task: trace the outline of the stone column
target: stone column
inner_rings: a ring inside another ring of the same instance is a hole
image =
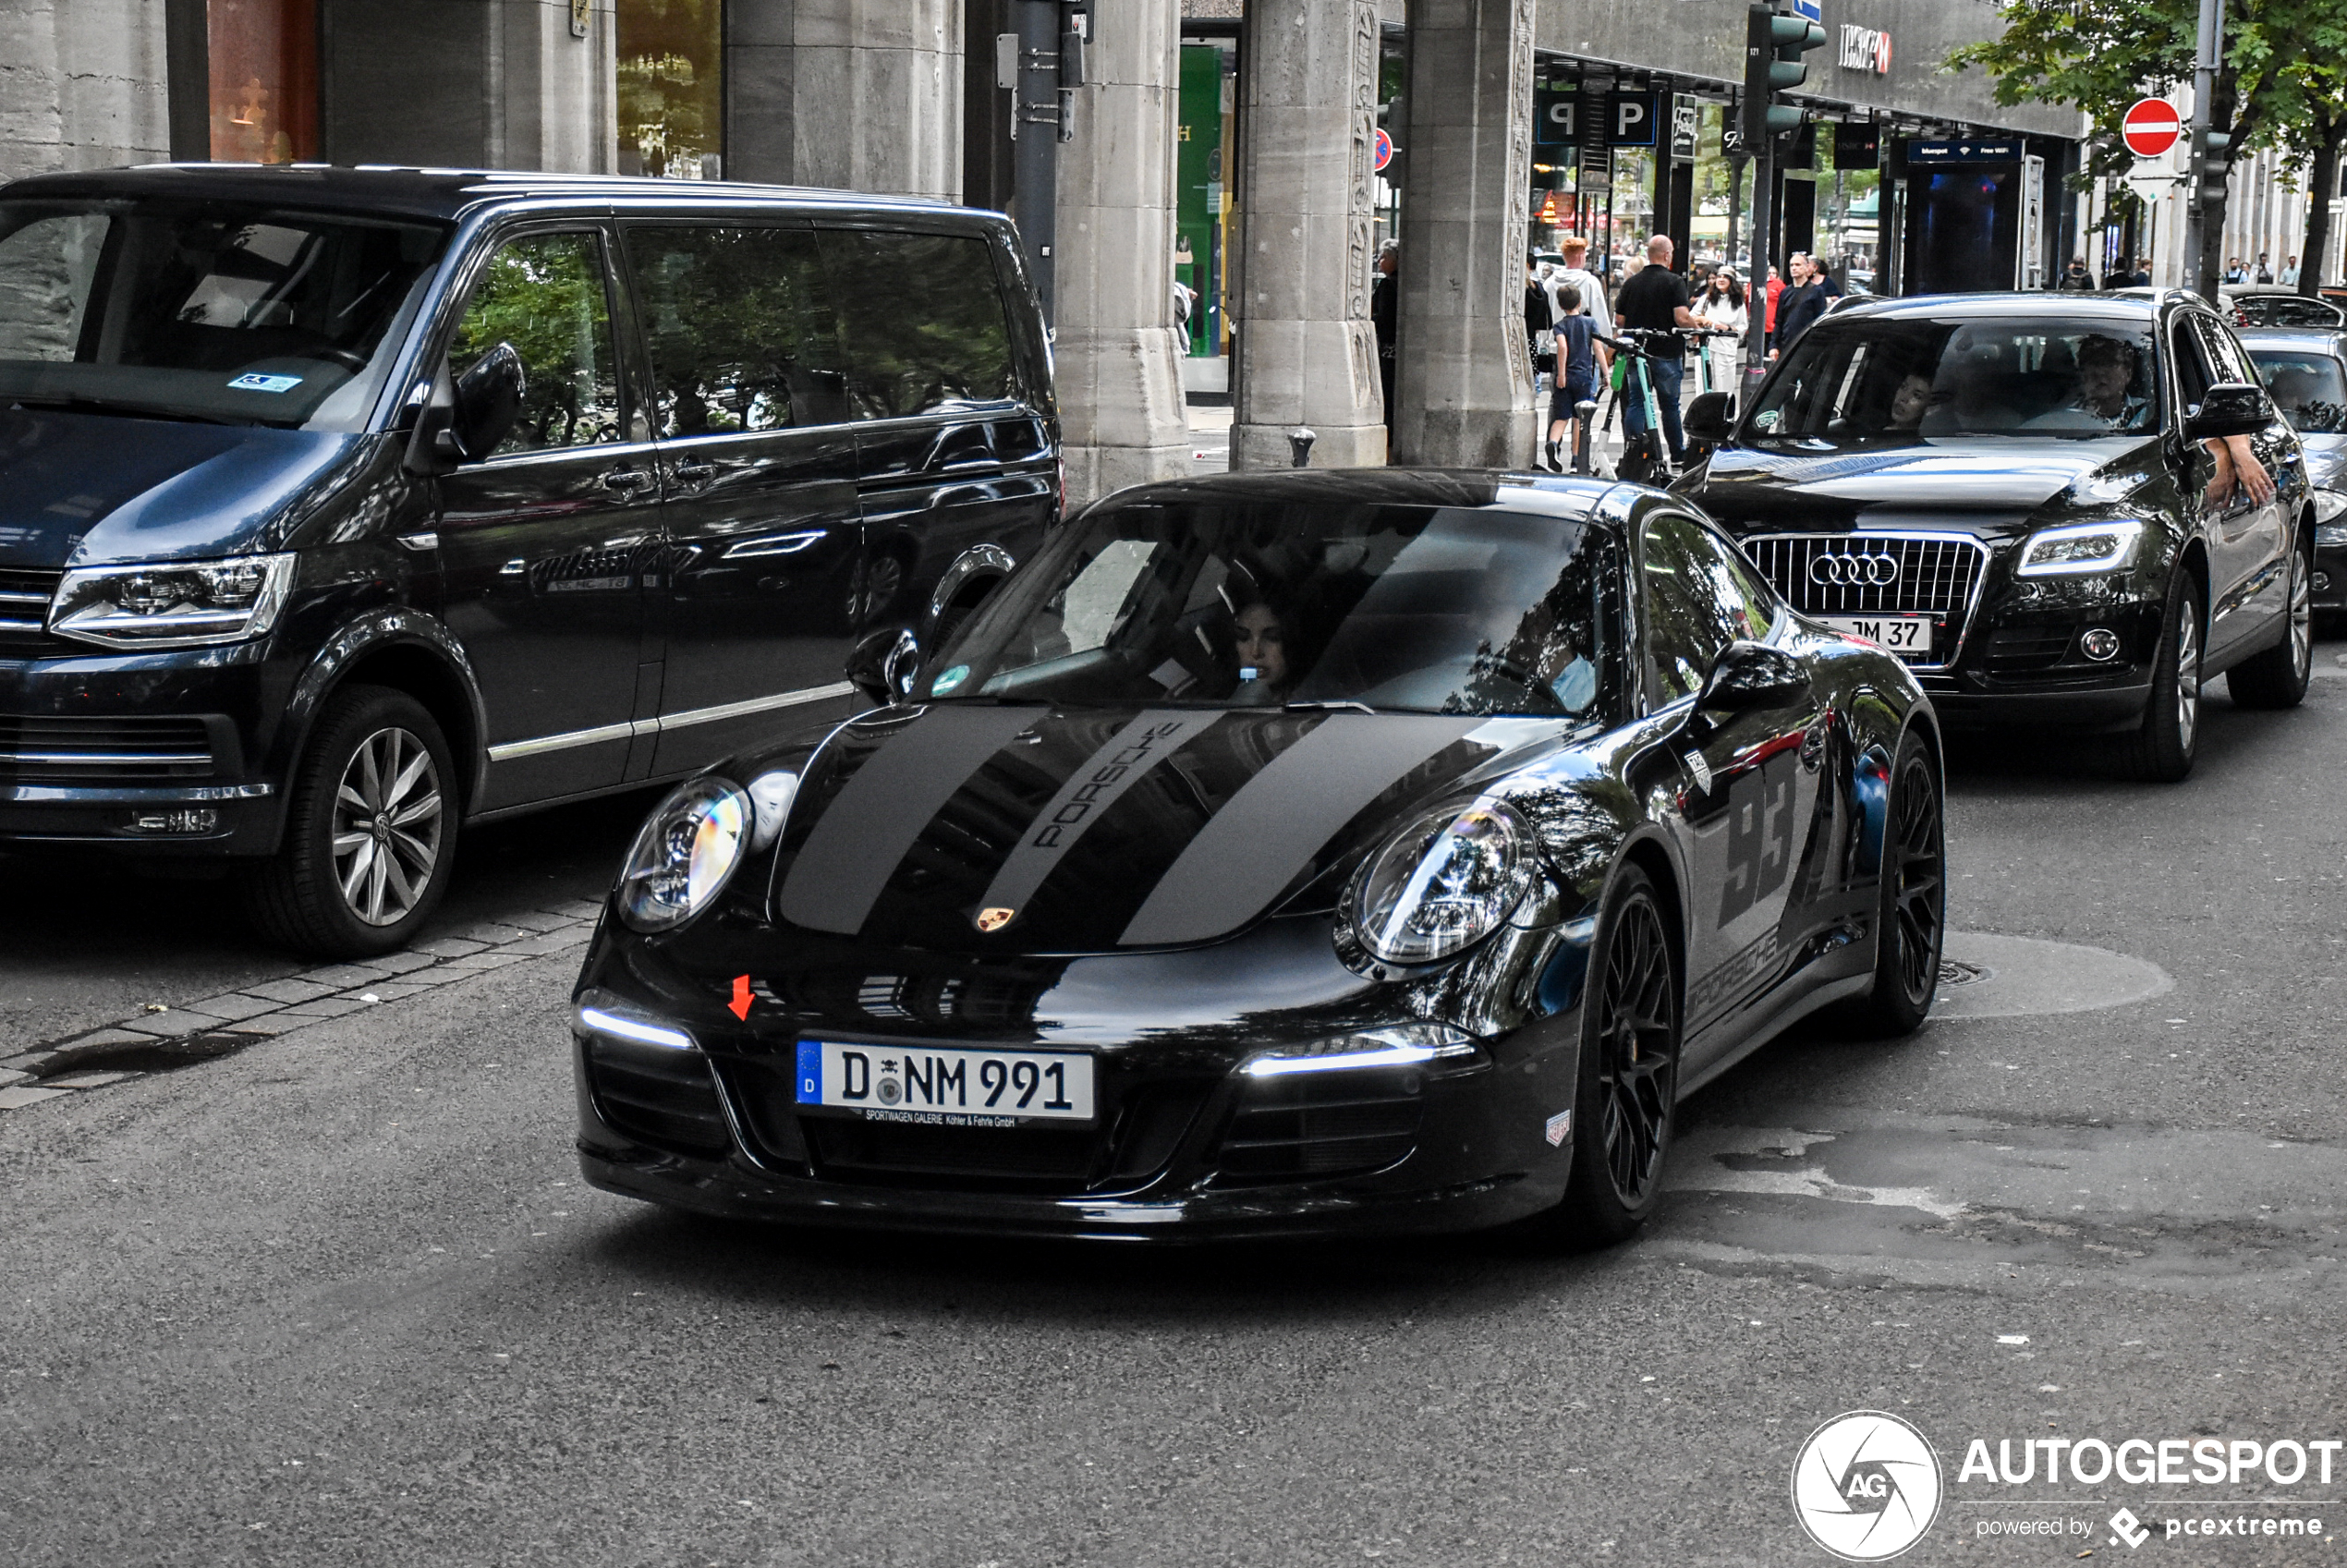
[[[575,30],[569,0],[320,0],[322,136],[324,157],[336,164],[375,163],[578,173],[610,173],[616,158],[614,0],[590,0],[583,38]]]
[[[962,183],[963,85],[963,7],[961,0],[727,0],[725,11],[727,91],[726,173],[730,178],[959,201]]]
[[[164,6],[137,0],[11,0],[0,6],[0,182],[56,169],[80,169],[162,160],[169,147]]]
[[[1317,432],[1312,467],[1380,465],[1387,456],[1378,360],[1368,306],[1372,259],[1373,150],[1380,35],[1377,0],[1251,0],[1245,16],[1240,66],[1238,230],[1233,251],[1236,407],[1232,441],[1233,468],[1287,468],[1291,461],[1287,432],[1300,424]]]
[[[1397,337],[1395,460],[1429,466],[1523,467],[1533,457],[1538,431],[1522,310],[1529,201],[1534,0],[1409,0],[1410,57]]]
[[[1071,506],[1128,485],[1189,475],[1188,426],[1172,299],[1180,14],[1178,0],[1122,0],[1096,12],[1098,42],[1087,57],[1091,85],[1075,93],[1074,140],[1061,147],[1058,176],[1055,366]]]

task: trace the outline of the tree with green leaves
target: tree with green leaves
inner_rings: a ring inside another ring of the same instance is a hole
[[[1950,56],[1952,67],[1984,67],[1996,78],[1996,99],[2006,104],[2033,101],[2073,105],[2112,132],[2134,99],[2191,79],[2197,26],[2197,0],[2138,0],[2129,5],[2095,5],[2077,0],[2005,0],[1998,11],[2005,30],[1996,39],[1964,46]],[[2338,81],[2340,52],[2347,41],[2347,19],[2338,0],[2223,0],[2224,37],[2211,104],[2211,126],[2231,137],[2234,155],[2266,146],[2304,150],[2314,79]],[[2092,143],[2086,173],[2123,175],[2132,159],[2115,134]],[[2213,278],[2221,259],[2222,229],[2220,205],[2204,225],[2199,273]],[[2310,209],[2310,228],[2328,220],[2319,191]],[[2304,254],[2318,266],[2319,253],[2310,246]]]
[[[2347,6],[2337,6],[2322,28],[2323,35],[2314,51],[2284,63],[2279,73],[2285,92],[2293,100],[2276,122],[2276,144],[2309,164],[2306,222],[2297,288],[2303,296],[2317,294],[2330,237],[2330,197],[2338,189],[2342,154],[2347,154]]]

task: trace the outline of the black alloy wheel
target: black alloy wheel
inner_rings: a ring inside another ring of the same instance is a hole
[[[2287,625],[2283,639],[2273,648],[2237,665],[2227,675],[2229,689],[2235,704],[2251,709],[2280,710],[2299,706],[2310,687],[2313,663],[2313,631],[2311,550],[2303,546],[2292,551],[2287,570],[2286,606]]]
[[[1945,938],[1946,870],[1943,805],[1937,762],[1913,734],[1903,738],[1890,775],[1881,858],[1876,968],[1872,988],[1857,1010],[1855,1023],[1870,1038],[1894,1038],[1910,1034],[1922,1025],[1935,998]]]
[[[2190,775],[2196,752],[2202,691],[2201,610],[2197,589],[2182,569],[2176,573],[2153,667],[2153,679],[2145,714],[2137,729],[2123,741],[2122,760],[2133,776],[2149,782],[2176,783]]]
[[[249,876],[245,888],[249,913],[264,935],[286,947],[324,957],[357,958],[394,951],[414,939],[438,905],[449,881],[458,819],[453,760],[438,723],[414,698],[389,688],[359,685],[337,693],[321,714],[290,784],[285,835],[278,854]]]
[[[1551,1224],[1564,1238],[1583,1246],[1601,1246],[1626,1239],[1641,1226],[1655,1206],[1675,1124],[1682,1022],[1677,955],[1661,902],[1649,878],[1635,866],[1620,872],[1600,919],[1582,1003],[1583,1021],[1569,1186]]]

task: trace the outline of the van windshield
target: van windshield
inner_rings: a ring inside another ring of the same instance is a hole
[[[0,201],[0,404],[111,410],[135,415],[341,431],[361,430],[448,237],[444,227],[222,201],[150,200]]]

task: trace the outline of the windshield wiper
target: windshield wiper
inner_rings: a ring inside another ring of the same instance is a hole
[[[1283,711],[1349,711],[1376,715],[1380,711],[1370,705],[1356,699],[1323,699],[1319,700],[1288,701],[1283,704]]]
[[[7,395],[7,404],[12,408],[21,408],[27,406],[71,410],[96,411],[183,422],[199,422],[235,426],[248,426],[255,421],[207,414],[164,410],[136,405],[128,405],[82,394],[65,393],[41,395]]]

